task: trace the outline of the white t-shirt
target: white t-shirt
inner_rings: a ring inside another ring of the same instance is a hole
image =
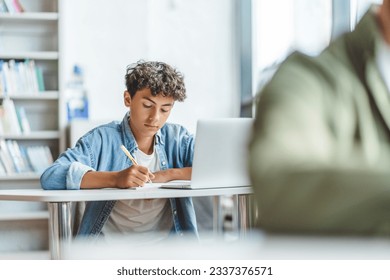
[[[127,234],[131,234],[133,241],[138,243],[150,243],[159,241],[168,237],[173,224],[170,204],[168,199],[150,199],[142,200],[129,200],[117,201],[102,231],[106,238],[114,238],[118,233]],[[151,172],[155,172],[160,170],[159,159],[157,154],[154,150],[151,155],[148,155],[139,150],[136,151],[135,157],[139,165],[148,167]]]

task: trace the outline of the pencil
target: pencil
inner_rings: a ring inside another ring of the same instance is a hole
[[[124,145],[121,145],[121,148],[122,150],[126,155],[132,162],[134,165],[138,165],[137,161],[135,159],[126,148]],[[152,183],[152,182],[149,177],[148,183]]]
[[[130,153],[123,144],[122,146],[121,144],[121,148],[123,151],[132,162],[134,165],[138,165],[138,164],[135,159],[134,159]]]

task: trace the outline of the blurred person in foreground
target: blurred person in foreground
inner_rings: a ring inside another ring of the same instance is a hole
[[[297,53],[290,55],[283,63],[269,83],[265,86],[260,95],[254,129],[250,145],[250,172],[259,209],[259,226],[264,229],[275,231],[359,234],[375,234],[386,235],[390,233],[390,0],[384,0],[382,6],[372,6],[358,24],[353,32],[346,33],[337,39],[317,57],[310,57]]]

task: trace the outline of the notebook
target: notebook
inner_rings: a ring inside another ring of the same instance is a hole
[[[160,188],[176,188],[189,189],[212,188],[239,187],[250,185],[250,180],[248,174],[247,162],[248,150],[248,143],[253,124],[253,119],[249,118],[225,118],[221,119],[200,119],[197,123],[191,181],[175,181],[162,184]]]

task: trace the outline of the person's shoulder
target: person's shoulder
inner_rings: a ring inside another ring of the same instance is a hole
[[[315,56],[308,55],[300,52],[294,52],[282,63],[276,74],[285,78],[291,83],[297,83],[315,81],[326,81],[338,79],[340,73],[342,72],[349,71],[350,67],[350,63],[342,40],[338,40],[337,42],[333,42],[320,53]]]
[[[317,78],[318,69],[322,67],[321,65],[322,63],[320,57],[312,57],[300,52],[296,51],[288,56],[279,66],[272,78],[265,88],[272,88],[276,87],[279,91],[281,87],[282,88],[286,88],[286,84],[290,86],[295,85],[299,86],[306,82]]]
[[[318,56],[317,57],[313,57],[300,52],[294,52],[287,57],[280,65],[275,73],[268,83],[264,85],[264,87],[260,89],[261,103],[262,106],[267,106],[275,102],[280,102],[284,104],[288,104],[296,100],[316,98],[315,96],[322,93],[324,89],[329,84],[324,81],[330,80],[329,74],[323,63],[323,58]]]
[[[283,70],[291,70],[296,73],[297,69],[299,71],[307,71],[311,73],[312,73],[313,69],[320,67],[325,62],[329,62],[329,51],[326,49],[318,55],[316,56],[311,56],[301,52],[297,51],[294,52],[288,56],[284,62],[280,65],[280,69]]]

